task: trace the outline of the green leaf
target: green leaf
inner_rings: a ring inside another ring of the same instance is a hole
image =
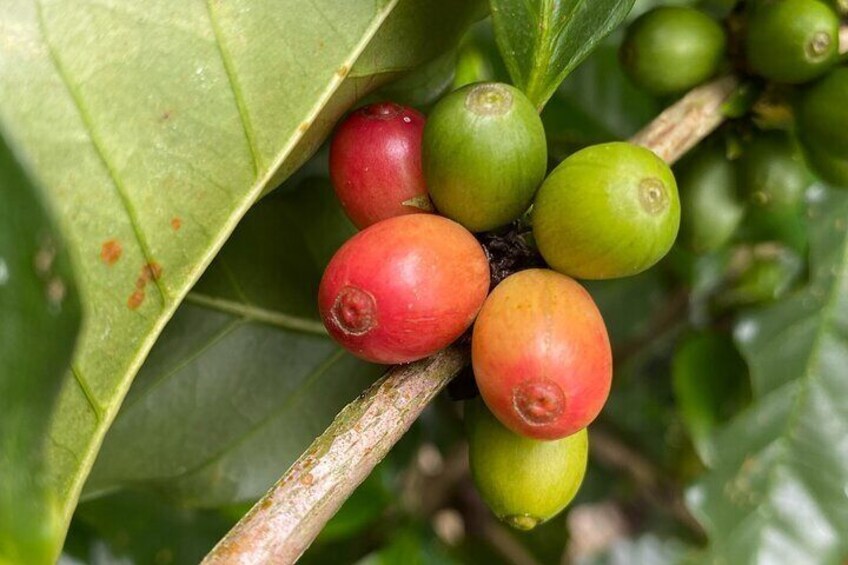
[[[848,554],[848,506],[846,502],[848,478],[848,377],[848,203],[848,193],[818,188],[812,193],[814,201],[810,211],[811,280],[806,288],[774,305],[740,318],[734,333],[751,370],[754,404],[725,428],[716,441],[714,470],[688,493],[691,507],[708,531],[710,542],[705,561],[728,563],[838,563]]]
[[[139,374],[107,438],[87,484],[87,493],[94,494],[133,484],[153,487],[186,505],[211,507],[251,501],[261,496],[334,417],[338,411],[375,380],[383,369],[355,360],[327,338],[317,315],[317,288],[324,265],[337,247],[355,231],[341,210],[327,181],[307,181],[293,193],[273,193],[252,209],[169,324]]]
[[[53,492],[46,477],[45,452],[47,445],[48,420],[63,382],[62,378],[68,369],[80,323],[80,305],[69,258],[59,231],[43,205],[41,193],[0,136],[0,564],[40,564],[52,562],[54,549],[61,534],[58,510]]]
[[[69,520],[78,495],[104,435],[135,375],[164,325],[239,220],[260,194],[276,186],[312,154],[339,116],[361,95],[455,44],[462,29],[477,15],[477,1],[369,0],[249,0],[193,2],[152,1],[141,4],[114,1],[10,0],[0,5],[0,123],[9,132],[11,145],[27,157],[48,189],[76,258],[87,322],[73,366],[77,386],[64,387],[50,425],[50,471],[65,523]]]
[[[490,0],[491,13],[497,42],[514,84],[526,93],[532,102],[541,110],[563,80],[593,50],[596,45],[625,19],[635,0]]]
[[[137,564],[169,564],[198,563],[215,544],[232,526],[235,521],[215,511],[186,509],[171,505],[160,497],[147,492],[128,491],[80,504],[69,532],[65,552],[91,565],[122,563]]]
[[[711,465],[715,458],[713,434],[720,423],[727,419],[745,398],[748,385],[747,367],[728,335],[715,332],[699,332],[686,337],[677,347],[672,362],[672,378],[677,405],[682,419],[688,430],[700,458],[706,465]]]

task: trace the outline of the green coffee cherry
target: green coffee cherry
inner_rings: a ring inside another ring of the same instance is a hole
[[[753,206],[749,206],[739,234],[741,240],[752,242],[778,242],[801,254],[807,250],[808,238],[805,218],[803,212],[803,206],[799,205],[793,208],[770,210]]]
[[[439,212],[473,231],[487,231],[507,224],[521,216],[531,204],[534,195],[546,172],[547,152],[544,128],[535,108],[522,92],[511,86],[499,83],[480,83],[466,86],[447,95],[436,105],[428,119],[423,138],[423,168],[432,200]]]
[[[804,263],[800,256],[789,248],[779,246],[775,248],[769,248],[768,253],[759,252],[755,249],[752,255],[750,262],[735,281],[721,294],[721,302],[726,306],[733,307],[748,306],[775,301],[785,295],[798,281],[803,273]]]
[[[748,64],[755,73],[769,80],[782,83],[797,84],[807,82],[827,72],[838,61],[838,42],[839,18],[831,7],[818,0],[761,0],[752,6],[745,43]]]
[[[709,16],[693,8],[665,6],[653,9],[639,17],[628,29],[620,51],[623,67],[632,81],[644,90],[659,95],[680,93],[691,88],[708,79],[718,71],[726,52],[726,39],[722,27]]]
[[[779,131],[761,133],[743,149],[742,155],[738,162],[739,185],[752,206],[771,210],[795,208],[801,200],[806,189],[810,186],[812,179],[797,145],[789,134]]]
[[[798,132],[808,161],[814,170],[826,181],[834,186],[848,188],[848,102],[848,67],[839,67],[811,86],[802,95],[797,114]]]
[[[588,450],[588,435],[585,429],[563,439],[548,441],[531,439],[514,433],[501,424],[479,398],[465,404],[465,414],[471,472],[478,490],[484,500],[498,518],[516,529],[529,530],[557,515],[569,504],[577,493],[586,471]]]
[[[624,142],[612,142],[584,148],[565,159],[547,178],[537,194],[533,211],[533,233],[540,252],[548,264],[555,270],[574,277],[588,279],[605,279],[633,275],[648,269],[663,257],[674,243],[680,223],[680,205],[676,183],[672,172],[664,161],[645,148]]]
[[[688,248],[697,253],[704,253],[717,250],[728,242],[736,230],[744,215],[745,206],[738,195],[734,163],[728,159],[722,146],[706,146],[689,157],[681,166],[677,176],[680,190],[681,210],[681,222],[680,239]]]

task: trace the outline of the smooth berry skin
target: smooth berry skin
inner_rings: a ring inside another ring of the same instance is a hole
[[[473,478],[481,497],[499,519],[516,529],[529,530],[559,514],[575,497],[585,476],[588,453],[588,434],[585,429],[565,438],[554,441],[535,440],[515,433],[503,426],[478,398],[465,404],[465,419],[469,450],[469,461]]]
[[[848,103],[848,67],[842,66],[835,69],[819,81],[814,83],[804,90],[797,111],[797,125],[804,152],[810,165],[821,178],[836,188],[848,188]]]
[[[676,239],[680,222],[680,204],[676,181],[667,164],[647,148],[624,142],[610,142],[586,147],[572,154],[559,164],[544,181],[536,196],[532,215],[534,237],[540,253],[551,268],[563,274],[582,279],[607,279],[634,275],[649,269],[667,254]]]
[[[837,64],[839,57],[838,49],[839,37],[839,17],[830,6],[819,0],[761,0],[750,4],[750,15],[746,34],[745,51],[749,66],[757,74],[771,81],[790,84],[805,83],[825,74]]]
[[[619,51],[623,68],[631,80],[643,90],[656,95],[669,95],[679,93],[698,85],[717,73],[723,61],[726,51],[726,40],[724,32],[720,24],[707,15],[693,8],[677,6],[662,6],[653,9],[636,19],[628,29]]]
[[[456,340],[473,322],[485,299],[489,288],[489,266],[485,252],[472,234],[455,222],[435,215],[416,214],[395,217],[377,223],[358,233],[340,248],[327,266],[320,285],[318,298],[320,315],[330,335],[342,346],[356,356],[367,361],[384,364],[408,363],[434,354]]]
[[[443,97],[430,113],[424,133],[422,160],[424,173],[435,208],[443,215],[452,219],[474,232],[485,232],[504,226],[517,219],[530,207],[535,193],[544,178],[547,166],[547,146],[543,124],[536,108],[521,91],[512,86],[500,83],[478,83],[465,86]]]
[[[357,228],[362,229],[382,220],[401,215],[432,211],[421,166],[421,143],[426,119],[422,114],[411,108],[386,102],[365,106],[351,113],[338,127],[330,145],[329,170],[335,192],[346,213]]]
[[[588,292],[570,277],[544,269],[530,269],[513,274],[498,285],[486,301],[475,324],[472,339],[472,363],[476,381],[483,400],[496,417],[513,432],[536,439],[551,440],[566,437],[585,427],[595,419],[608,398],[612,377],[612,358],[609,338],[601,315]]]

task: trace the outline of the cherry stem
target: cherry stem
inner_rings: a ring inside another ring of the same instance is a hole
[[[295,562],[309,546],[327,522],[402,436],[434,397],[468,364],[469,356],[465,348],[455,345],[429,358],[413,364],[392,368],[374,385],[343,409],[323,434],[319,436],[282,477],[231,530],[204,559],[203,564],[239,563],[244,564],[276,563],[283,565]],[[667,109],[631,140],[652,150],[671,164],[708,135],[724,121],[722,106],[737,88],[738,81],[734,76],[720,78],[695,89]]]

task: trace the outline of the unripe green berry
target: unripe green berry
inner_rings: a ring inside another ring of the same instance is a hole
[[[586,279],[605,279],[633,275],[648,269],[663,257],[674,243],[680,223],[680,204],[675,179],[667,164],[648,149],[625,142],[612,142],[584,148],[565,159],[547,178],[537,194],[533,211],[533,233],[540,252],[548,264],[555,270],[574,277]]]
[[[848,188],[848,102],[848,67],[839,67],[819,81],[808,87],[802,95],[797,114],[799,136],[809,163],[815,171],[827,182],[837,187]]]
[[[745,43],[748,64],[755,73],[769,80],[782,83],[797,84],[807,82],[827,72],[838,61],[838,46],[839,18],[831,7],[818,0],[761,0],[752,6]]]
[[[478,490],[484,500],[498,518],[516,529],[529,530],[557,515],[571,502],[579,489],[586,471],[588,451],[588,435],[585,428],[566,438],[550,441],[536,440],[516,434],[502,425],[479,398],[465,404],[465,414],[471,472]]]
[[[680,190],[681,210],[681,221],[680,238],[687,247],[698,254],[717,250],[728,242],[738,227],[744,215],[745,207],[737,193],[736,170],[733,163],[727,157],[721,146],[700,148],[681,165],[677,177]]]
[[[786,132],[773,131],[759,134],[745,148],[738,162],[739,185],[751,205],[755,207],[772,210],[796,208],[812,179],[798,147],[793,139]]]
[[[447,95],[436,105],[428,119],[423,138],[423,167],[431,197],[438,211],[474,232],[488,231],[505,225],[520,217],[530,205],[534,195],[546,172],[547,152],[544,128],[536,109],[521,91],[509,85],[498,83],[479,83],[466,86]]]
[[[722,27],[709,16],[693,8],[664,6],[652,10],[642,15],[632,23],[621,46],[620,55],[624,69],[633,82],[646,91],[659,95],[680,93],[691,88],[708,79],[718,71],[726,52],[726,39]]]

